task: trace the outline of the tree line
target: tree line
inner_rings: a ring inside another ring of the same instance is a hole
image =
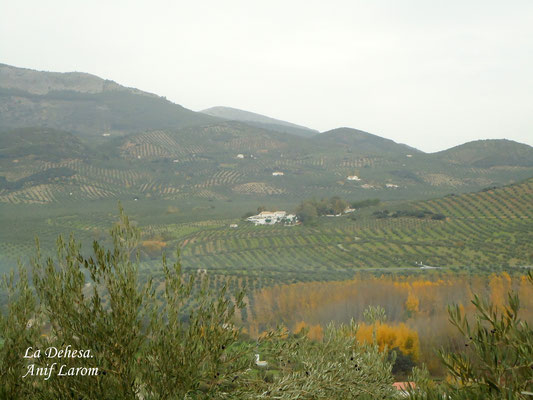
[[[313,223],[317,217],[328,215],[338,215],[343,213],[346,209],[351,208],[357,210],[362,208],[374,206],[380,203],[380,199],[368,199],[360,201],[351,202],[351,203],[337,196],[335,196],[328,198],[323,198],[319,200],[315,199],[310,199],[302,201],[296,208],[296,214],[299,220],[306,224],[309,223]]]
[[[417,362],[424,363],[433,375],[442,376],[446,374],[446,368],[440,361],[434,350],[443,347],[450,351],[458,351],[464,349],[464,341],[460,334],[449,322],[448,305],[457,304],[463,312],[471,316],[476,309],[472,301],[476,295],[490,300],[495,309],[502,310],[508,305],[507,292],[516,291],[522,300],[520,316],[526,320],[533,321],[533,287],[529,282],[526,275],[511,276],[505,272],[488,276],[476,275],[472,276],[435,272],[428,277],[387,275],[379,277],[359,273],[353,280],[320,282],[304,282],[268,287],[254,293],[254,308],[249,319],[249,330],[253,335],[281,322],[290,327],[295,327],[304,323],[315,331],[333,321],[345,323],[353,319],[361,324],[366,323],[365,312],[369,307],[380,306],[387,317],[379,321],[383,335],[377,339],[380,346],[398,347],[402,353]],[[360,335],[369,330],[368,326],[361,325]],[[408,346],[400,345],[408,338],[413,344]]]

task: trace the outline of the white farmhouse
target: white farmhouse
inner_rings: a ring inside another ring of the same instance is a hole
[[[240,159],[244,159],[245,158],[244,154],[237,154],[236,158]]]
[[[352,181],[359,181],[361,180],[358,176],[354,175],[350,176],[349,176],[345,179]]]
[[[271,225],[275,224],[279,222],[287,222],[292,223],[296,222],[296,215],[292,214],[288,214],[284,211],[264,211],[256,215],[248,217],[247,221],[254,223],[256,225]]]
[[[271,174],[274,176],[284,176],[284,172],[278,171],[276,171]]]

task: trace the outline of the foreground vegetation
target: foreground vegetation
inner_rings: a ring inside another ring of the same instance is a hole
[[[57,257],[44,259],[38,253],[33,261],[32,278],[34,290],[24,269],[20,267],[17,278],[12,274],[4,280],[9,296],[8,308],[0,314],[0,335],[4,341],[0,350],[1,398],[12,399],[36,398],[95,399],[188,399],[221,398],[246,399],[256,398],[305,399],[346,398],[394,398],[392,367],[396,358],[409,353],[416,360],[417,338],[409,336],[394,349],[381,339],[386,329],[384,308],[371,306],[363,313],[368,324],[331,324],[318,334],[302,324],[293,334],[285,328],[269,329],[253,341],[243,334],[236,311],[245,308],[243,292],[231,293],[224,287],[219,291],[210,291],[207,277],[184,276],[179,263],[169,266],[163,258],[164,281],[156,287],[152,281],[140,282],[136,249],[141,235],[121,212],[121,219],[112,229],[112,247],[108,250],[95,241],[92,255],[88,258],[81,253],[79,244],[72,237],[67,243],[59,238]],[[451,321],[465,337],[468,351],[457,353],[442,352],[441,357],[450,377],[446,384],[437,384],[431,381],[424,366],[413,369],[413,377],[419,388],[410,395],[414,398],[439,398],[446,392],[454,398],[526,398],[522,393],[532,389],[533,334],[528,324],[519,317],[519,298],[512,293],[505,304],[494,295],[495,303],[489,304],[476,297],[473,306],[476,316],[474,324],[468,321],[460,305],[450,309]],[[48,358],[35,356],[35,350],[51,348],[65,349],[68,344],[74,349],[91,352],[87,358]],[[57,368],[49,376],[33,374],[37,367]],[[528,295],[533,279],[531,275],[523,281],[523,294]],[[256,353],[268,362],[267,368],[261,366],[252,359]],[[415,298],[406,301],[413,310],[419,307]],[[60,372],[72,371],[72,375],[60,376]],[[98,372],[88,377],[87,371]]]

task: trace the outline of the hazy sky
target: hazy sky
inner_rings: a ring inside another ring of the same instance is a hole
[[[533,1],[448,0],[334,1],[227,1],[13,0],[0,4],[0,62],[40,70],[89,72],[125,85],[156,93],[193,110],[222,105],[245,109],[324,131],[341,126],[358,128],[429,151],[436,151],[471,140],[483,138],[507,138],[533,145]]]

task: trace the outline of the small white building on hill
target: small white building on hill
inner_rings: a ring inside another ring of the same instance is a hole
[[[296,221],[296,216],[293,214],[288,214],[284,211],[264,211],[256,215],[248,217],[247,221],[254,223],[256,225],[272,225],[279,222],[285,222],[292,223]]]

